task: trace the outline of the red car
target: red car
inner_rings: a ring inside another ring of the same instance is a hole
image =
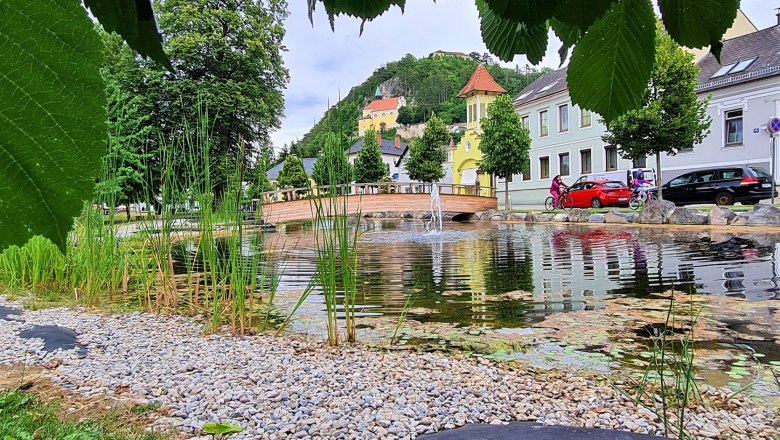
[[[574,207],[581,208],[600,208],[606,206],[627,205],[632,190],[623,183],[619,181],[603,180],[595,180],[593,181],[581,181],[573,185],[569,189],[569,193],[574,202]]]

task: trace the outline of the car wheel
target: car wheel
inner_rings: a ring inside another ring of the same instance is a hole
[[[598,197],[594,197],[591,201],[591,207],[594,208],[599,208],[603,207],[603,203],[601,201]]]
[[[734,203],[734,196],[727,192],[721,192],[716,195],[715,200],[715,204],[719,206],[729,205],[733,205]]]

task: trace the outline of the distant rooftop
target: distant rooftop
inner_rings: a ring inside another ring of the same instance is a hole
[[[699,61],[698,65],[701,71],[698,77],[698,83],[697,92],[721,88],[758,79],[775,76],[780,76],[780,24],[762,30],[724,41],[720,64],[710,52]]]
[[[483,91],[499,93],[504,93],[506,92],[493,78],[484,66],[480,64],[476,69],[469,80],[457,96],[462,97],[473,91]]]
[[[380,146],[381,153],[384,155],[398,156],[402,156],[407,148],[408,148],[408,144],[403,142],[399,142],[399,148],[396,148],[394,140],[382,139]],[[346,154],[357,154],[362,148],[364,144],[364,139],[360,138],[354,143],[352,145]]]
[[[514,98],[512,103],[516,106],[526,104],[539,99],[567,90],[567,83],[566,79],[567,73],[567,66],[548,74],[541,76],[523,89]]]
[[[375,111],[382,111],[396,109],[399,103],[399,97],[392,97],[394,98],[381,99],[377,99],[371,102],[363,108],[368,109]]]
[[[278,180],[278,176],[282,169],[284,164],[284,161],[269,169],[266,173],[268,180]],[[311,175],[313,172],[314,165],[317,159],[315,158],[303,158],[302,160],[304,168],[307,174],[307,175]]]

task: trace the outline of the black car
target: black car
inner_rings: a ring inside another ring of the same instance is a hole
[[[714,203],[718,205],[732,205],[737,202],[749,205],[757,203],[761,200],[770,199],[773,194],[777,195],[771,177],[764,169],[755,167],[730,167],[724,168],[701,170],[681,175],[672,179],[662,186],[664,199],[671,201],[678,205],[706,203]]]

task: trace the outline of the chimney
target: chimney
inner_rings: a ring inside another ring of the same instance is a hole
[[[780,25],[780,7],[776,8],[775,9],[777,20],[777,25]]]
[[[381,148],[382,142],[381,132],[376,132],[376,138],[377,142]]]
[[[401,142],[400,135],[396,135],[394,139],[394,142],[395,148],[400,150],[401,148]]]

